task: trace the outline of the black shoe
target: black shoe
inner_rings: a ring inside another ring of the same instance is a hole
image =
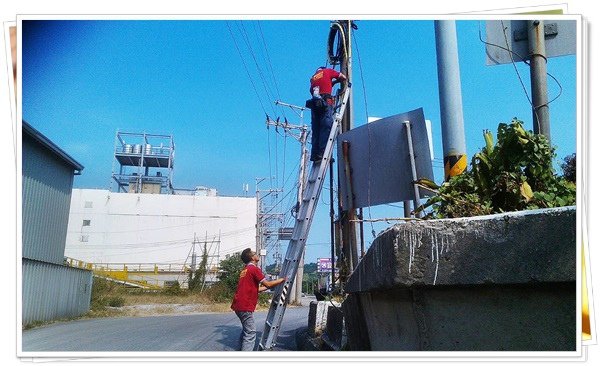
[[[323,159],[323,156],[321,155],[314,155],[316,156],[311,156],[310,160],[314,162],[315,162],[319,161]]]

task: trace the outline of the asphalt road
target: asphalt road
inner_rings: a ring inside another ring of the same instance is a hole
[[[130,352],[214,351],[237,351],[241,325],[238,318],[232,311],[227,313],[207,313],[199,314],[141,317],[97,318],[58,323],[23,331],[22,336],[22,352]],[[297,351],[296,334],[299,329],[307,327],[309,306],[305,305],[300,307],[287,307],[274,351]],[[267,312],[255,312],[255,320],[257,328],[257,344],[261,337]]]

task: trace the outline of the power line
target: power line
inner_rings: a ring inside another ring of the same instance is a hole
[[[239,48],[236,40],[230,26],[228,21],[226,21],[226,24],[228,28],[230,34],[234,42],[236,48],[244,67],[248,77],[249,78],[256,95],[259,102],[264,113],[267,115],[266,109],[265,109],[255,85],[253,80],[250,74],[248,69],[241,52]]]
[[[241,24],[242,39],[244,40],[249,50],[256,67],[258,71],[259,77],[262,83],[266,93],[267,97],[274,99],[276,98],[272,97],[268,89],[264,76],[256,58],[255,54],[251,45],[242,20],[238,23]],[[269,104],[273,113],[276,114],[275,110],[271,104]],[[237,28],[240,28],[239,24]]]
[[[273,81],[277,94],[278,100],[281,100],[280,90],[279,89],[277,79],[274,72],[270,56],[265,40],[260,21],[255,22],[257,23],[259,29],[262,42],[263,45],[265,50],[266,57]],[[286,117],[285,111],[281,106],[280,110],[281,110],[284,117],[285,119]]]

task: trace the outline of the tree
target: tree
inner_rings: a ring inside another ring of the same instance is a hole
[[[204,242],[204,246],[201,261],[197,269],[189,274],[188,283],[188,289],[191,291],[201,291],[205,282],[207,270],[207,263],[208,255],[206,245]]]
[[[233,254],[220,262],[219,266],[220,268],[219,273],[217,276],[218,281],[206,290],[205,294],[214,301],[218,302],[231,301],[236,291],[240,272],[244,268],[244,264],[241,259],[241,253],[238,252]]]
[[[569,155],[564,158],[564,162],[561,164],[561,168],[563,171],[563,177],[567,180],[573,183],[576,183],[576,154],[574,153],[570,155]]]

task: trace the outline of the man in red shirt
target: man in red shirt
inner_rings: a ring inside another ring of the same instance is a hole
[[[256,334],[256,329],[253,316],[258,300],[258,293],[278,285],[284,282],[287,278],[281,278],[271,281],[267,280],[258,266],[259,256],[248,247],[241,253],[241,259],[246,265],[240,273],[237,289],[232,302],[231,308],[236,314],[240,320],[242,325],[242,331],[240,335],[241,351],[253,351],[255,346]]]
[[[347,79],[344,74],[332,69],[323,67],[319,67],[310,80],[310,92],[313,96],[311,102],[306,104],[311,110],[311,125],[312,133],[311,142],[312,146],[311,151],[311,161],[318,161],[322,159],[331,129],[333,122],[333,118],[334,100],[331,93],[334,85]]]

